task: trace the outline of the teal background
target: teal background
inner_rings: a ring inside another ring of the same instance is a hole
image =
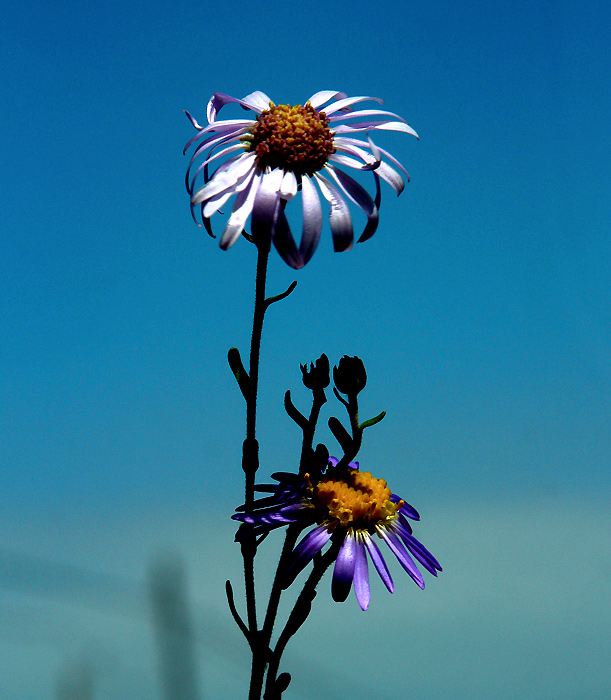
[[[404,163],[413,179],[399,199],[385,186],[379,228],[373,239],[345,254],[333,254],[328,228],[309,266],[295,273],[273,254],[268,275],[271,294],[299,280],[293,295],[270,310],[264,331],[261,403],[262,478],[296,464],[298,432],[281,407],[286,388],[305,407],[299,364],[326,353],[334,363],[345,353],[363,357],[371,380],[362,398],[363,418],[387,410],[387,419],[367,433],[359,461],[422,511],[417,534],[441,561],[445,572],[421,593],[395,566],[397,590],[391,597],[375,582],[370,611],[362,613],[353,599],[335,606],[323,581],[312,618],[286,659],[295,680],[286,700],[309,697],[314,669],[318,694],[350,688],[352,698],[410,696],[428,698],[575,700],[609,695],[610,567],[611,331],[609,6],[601,2],[459,3],[242,3],[171,3],[12,3],[1,15],[0,222],[0,662],[0,697],[67,698],[61,678],[91,674],[94,698],[162,699],[146,590],[147,570],[162,550],[180,552],[198,636],[195,647],[200,697],[245,697],[247,652],[223,606],[223,582],[230,575],[239,592],[239,560],[228,516],[242,498],[240,459],[244,407],[224,359],[228,346],[248,347],[254,273],[253,247],[242,239],[227,253],[191,222],[183,179],[188,160],[180,151],[193,132],[183,108],[203,122],[207,101],[215,90],[239,97],[260,88],[276,102],[301,103],[321,88],[383,97],[385,108],[405,117],[421,139],[387,133],[377,140]],[[273,567],[273,541],[262,574]],[[325,419],[342,407],[329,401]],[[324,428],[318,439],[334,444]]]

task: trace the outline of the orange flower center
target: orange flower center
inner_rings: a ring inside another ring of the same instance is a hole
[[[385,480],[374,478],[370,472],[361,472],[357,470],[347,470],[341,478],[324,477],[313,487],[312,502],[320,513],[323,520],[336,523],[341,526],[365,529],[373,529],[376,525],[396,518],[398,510],[404,505],[403,501],[395,503],[390,500],[391,492]]]
[[[333,135],[328,125],[330,121],[323,112],[318,112],[308,103],[304,106],[276,105],[272,103],[271,107],[260,114],[247,139],[247,151],[255,151],[260,168],[280,168],[286,171],[291,171],[298,175],[310,175],[323,168],[329,158],[335,151],[333,144]]]

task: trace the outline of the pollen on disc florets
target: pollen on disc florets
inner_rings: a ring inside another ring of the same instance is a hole
[[[291,171],[297,175],[311,175],[324,167],[330,157],[335,151],[333,144],[333,135],[329,127],[329,120],[323,112],[319,112],[308,103],[303,106],[277,105],[271,104],[270,108],[259,115],[247,139],[247,150],[256,153],[259,167],[272,169],[280,168],[286,171]]]
[[[404,504],[403,500],[396,503],[391,500],[391,492],[385,480],[374,478],[370,472],[361,472],[355,469],[348,470],[340,477],[324,477],[313,487],[312,501],[325,522],[341,526],[372,530],[378,525],[394,520],[397,516],[397,512]]]

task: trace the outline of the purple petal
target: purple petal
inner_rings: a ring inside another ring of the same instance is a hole
[[[375,530],[381,535],[397,558],[399,562],[405,570],[420,588],[424,589],[425,585],[424,581],[420,572],[408,553],[405,549],[398,535],[391,530],[385,530],[383,527],[379,527]]]
[[[333,239],[334,251],[341,252],[352,248],[353,242],[353,229],[352,220],[348,206],[342,197],[338,189],[318,173],[315,173],[314,176],[324,197],[331,204],[329,220]]]
[[[427,570],[435,576],[437,576],[437,571],[442,571],[441,566],[434,556],[408,531],[404,529],[399,525],[397,531],[408,549],[421,564],[427,568]]]
[[[359,96],[355,97],[348,97],[339,100],[327,108],[323,110],[327,116],[333,114],[339,110],[344,110],[354,104],[365,101],[375,101],[379,103],[384,102],[380,98],[365,96]],[[349,113],[351,117],[353,115]]]
[[[322,225],[322,212],[319,197],[316,189],[309,177],[305,176],[302,180],[303,228],[299,251],[303,258],[304,264],[309,261],[316,249],[321,235]]]
[[[399,511],[408,517],[413,520],[418,521],[420,520],[420,515],[413,506],[404,501],[404,504]],[[391,494],[390,499],[393,503],[397,503],[403,499],[396,494]]]
[[[389,570],[381,553],[375,542],[368,533],[364,533],[364,543],[377,571],[390,593],[394,593],[394,585]]]
[[[201,126],[197,121],[187,110],[183,110],[185,114],[192,124],[197,130],[202,130],[204,127]]]
[[[357,600],[360,606],[363,611],[367,610],[370,600],[370,590],[369,583],[367,559],[365,546],[362,537],[358,536],[356,542],[356,551],[354,575],[354,589]]]
[[[399,521],[404,528],[411,534],[412,532],[412,528],[410,524],[404,515],[399,511],[398,515],[399,519]]]
[[[255,513],[237,513],[232,515],[232,519],[252,525],[273,524],[278,523],[283,524],[292,523],[300,520],[303,513],[303,506],[300,504],[293,504],[267,512]]]
[[[297,546],[292,554],[292,560],[285,574],[285,578],[283,582],[283,588],[287,588],[311,560],[317,552],[319,552],[331,538],[331,534],[323,524],[315,528],[306,535]]]
[[[347,97],[346,93],[327,90],[323,90],[325,91],[320,91],[311,96],[308,101],[313,108],[317,109],[322,105],[332,99],[339,99]]]
[[[335,563],[332,581],[332,596],[334,601],[339,602],[345,601],[349,594],[353,581],[355,569],[356,549],[356,540],[353,533],[349,531],[346,535],[343,543],[340,549]]]

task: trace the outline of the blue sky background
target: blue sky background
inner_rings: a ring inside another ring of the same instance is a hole
[[[407,585],[366,614],[393,629],[392,650],[365,644],[374,669],[390,653],[395,681],[426,698],[574,700],[608,695],[611,679],[601,651],[609,650],[609,469],[611,461],[611,314],[609,6],[604,2],[454,3],[241,3],[194,4],[174,3],[12,3],[0,16],[1,51],[0,346],[0,545],[0,606],[4,606],[0,664],[15,670],[0,681],[0,697],[48,698],[64,664],[92,648],[140,650],[119,677],[97,665],[96,698],[161,697],[152,677],[154,656],[143,627],[116,621],[107,611],[104,625],[65,594],[53,598],[43,583],[33,592],[25,574],[15,584],[11,556],[30,557],[142,582],[156,546],[168,543],[183,552],[195,601],[210,595],[222,620],[222,572],[236,567],[227,516],[241,498],[242,401],[224,361],[228,346],[248,347],[254,268],[253,248],[242,239],[227,253],[191,222],[183,179],[188,160],[180,152],[193,131],[181,110],[204,120],[206,103],[215,90],[241,96],[260,88],[277,102],[300,103],[322,88],[379,96],[418,131],[421,141],[395,133],[379,141],[405,164],[413,179],[400,198],[384,188],[380,228],[372,240],[343,255],[333,254],[328,229],[308,267],[295,274],[274,254],[269,273],[270,294],[299,280],[293,296],[270,310],[264,335],[260,432],[264,477],[295,462],[298,434],[281,405],[286,388],[305,404],[298,365],[326,352],[334,363],[345,353],[364,358],[371,382],[362,398],[363,416],[387,410],[386,420],[367,433],[360,464],[386,479],[424,514],[418,533],[444,564],[444,574],[421,594]],[[331,617],[356,646],[368,625],[356,606],[322,603],[315,629]],[[24,632],[28,612],[67,632],[63,642],[48,643],[42,631]],[[335,657],[347,674],[363,667],[333,643],[324,670],[329,678]],[[415,618],[417,634],[399,633],[393,620],[405,615],[407,631]],[[210,559],[220,571],[216,588],[205,577]],[[228,676],[220,659],[218,694]],[[427,670],[426,678],[412,679],[412,668]]]

